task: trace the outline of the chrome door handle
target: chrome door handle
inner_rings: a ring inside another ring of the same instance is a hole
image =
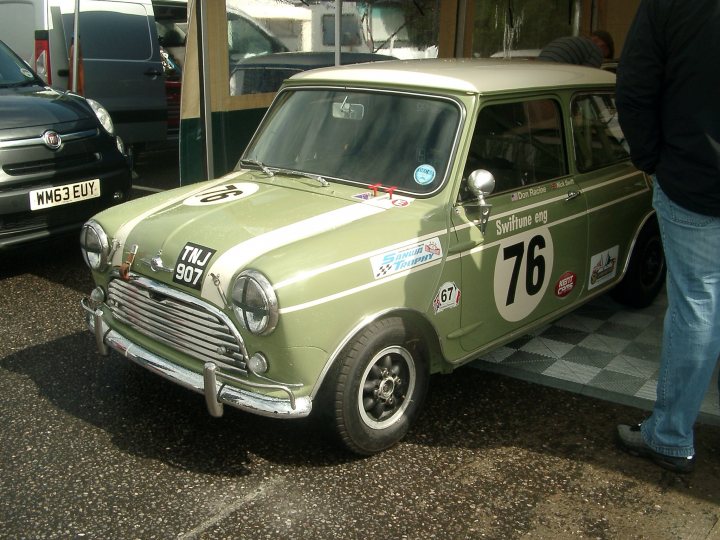
[[[577,198],[580,194],[580,192],[578,191],[569,191],[567,194],[567,195],[565,200],[568,201]]]

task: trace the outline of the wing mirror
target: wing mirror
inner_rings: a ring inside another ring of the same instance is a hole
[[[468,190],[477,199],[470,204],[478,207],[480,214],[480,230],[484,235],[490,214],[492,205],[485,201],[485,197],[491,194],[495,187],[495,179],[492,173],[484,169],[480,169],[472,171],[468,177],[467,184]]]

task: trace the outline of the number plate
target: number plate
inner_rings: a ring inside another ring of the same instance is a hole
[[[100,179],[94,179],[86,181],[49,188],[34,190],[29,193],[30,201],[30,209],[33,211],[99,197],[100,195]]]

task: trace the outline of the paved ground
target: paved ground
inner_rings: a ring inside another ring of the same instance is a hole
[[[207,416],[202,397],[176,387],[113,356],[106,359],[96,355],[93,337],[87,332],[78,302],[92,287],[73,240],[0,256],[0,539],[81,538],[113,539],[186,538],[228,539],[297,538],[621,538],[671,539],[720,538],[720,427],[705,424],[697,426],[698,460],[697,472],[684,478],[617,451],[612,436],[616,422],[642,418],[642,410],[469,367],[433,379],[427,409],[405,441],[381,455],[360,460],[341,451],[324,430],[310,420],[282,421],[262,418],[229,409],[221,420]],[[172,178],[149,178],[143,168],[137,183],[172,182]]]

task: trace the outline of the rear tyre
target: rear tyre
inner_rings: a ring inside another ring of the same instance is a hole
[[[425,351],[422,340],[407,328],[406,324],[401,318],[391,318],[375,322],[367,328],[347,347],[345,356],[341,357],[328,382],[334,391],[331,409],[334,426],[344,446],[359,455],[371,455],[391,447],[403,438],[419,413],[427,391],[428,379],[428,369]]]
[[[625,305],[635,308],[643,308],[649,306],[654,300],[664,284],[666,273],[665,260],[659,228],[654,218],[643,227],[638,237],[630,261],[627,272],[623,279],[611,293],[612,297]]]

